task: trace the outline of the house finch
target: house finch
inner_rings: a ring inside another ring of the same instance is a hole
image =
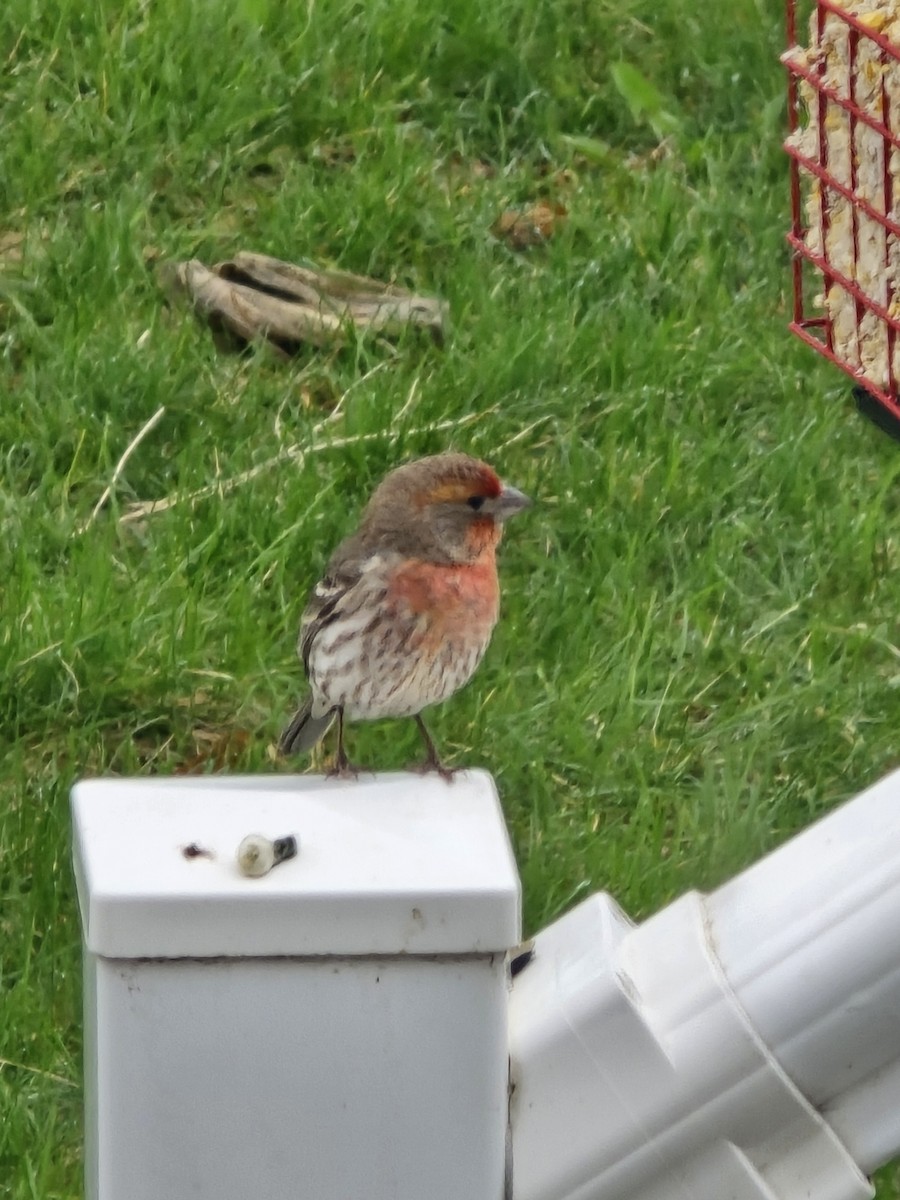
[[[375,491],[363,513],[359,528],[340,544],[302,614],[298,649],[312,692],[282,734],[278,748],[285,754],[309,751],[337,719],[338,741],[334,775],[353,774],[343,744],[343,720],[414,716],[427,750],[423,770],[433,769],[449,780],[453,773],[442,765],[420,712],[426,707],[444,700],[469,681],[484,654],[498,616],[499,592],[495,554],[505,520],[531,503],[521,491],[503,484],[491,467],[462,453],[449,453],[418,459],[389,473]]]

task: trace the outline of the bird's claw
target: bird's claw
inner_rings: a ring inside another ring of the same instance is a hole
[[[425,775],[431,772],[438,774],[445,782],[450,783],[454,782],[455,776],[464,768],[456,767],[447,767],[438,760],[426,759],[424,762],[412,764],[407,768],[409,771],[421,775]]]
[[[325,777],[330,779],[351,780],[357,780],[361,772],[366,772],[367,769],[351,762],[345,757],[339,755],[325,773]]]

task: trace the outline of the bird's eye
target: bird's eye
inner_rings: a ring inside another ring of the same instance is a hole
[[[482,507],[485,501],[485,497],[476,495],[475,495],[468,498],[466,502],[469,507],[477,511]]]

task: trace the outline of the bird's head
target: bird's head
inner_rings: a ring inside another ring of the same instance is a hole
[[[373,495],[364,514],[362,528],[368,535],[382,541],[388,538],[403,552],[437,562],[452,563],[470,562],[499,543],[505,521],[532,502],[521,491],[503,483],[494,470],[485,463],[462,453],[447,453],[419,459],[396,469],[386,476]]]

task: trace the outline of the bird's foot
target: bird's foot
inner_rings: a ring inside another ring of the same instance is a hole
[[[426,757],[423,763],[410,766],[410,770],[423,775],[431,771],[437,772],[447,783],[452,783],[455,775],[461,768],[448,768],[440,760],[435,744],[428,731],[421,714],[416,714],[414,719],[424,742],[426,749]]]
[[[361,772],[365,773],[367,769],[349,761],[345,754],[339,753],[325,774],[326,778],[334,778],[344,780],[357,780]]]
[[[365,772],[368,770],[350,762],[347,756],[344,746],[344,729],[343,710],[342,706],[337,706],[334,710],[337,716],[338,728],[338,736],[335,757],[332,765],[326,773],[326,778],[335,778],[345,780],[357,780],[360,772]]]
[[[325,778],[329,779],[350,780],[357,780],[362,769],[355,764],[347,763],[345,764],[333,764],[325,773]]]
[[[420,763],[411,764],[407,769],[411,772],[422,775],[434,772],[448,783],[452,783],[457,773],[464,769],[459,767],[446,767],[438,758],[429,758]]]

